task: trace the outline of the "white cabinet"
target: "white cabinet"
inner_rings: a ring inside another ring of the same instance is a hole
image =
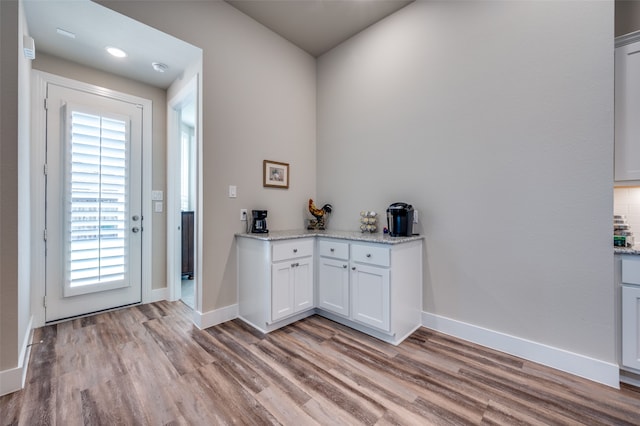
[[[347,260],[338,260],[320,256],[318,263],[318,307],[325,310],[347,317],[349,316],[349,272]]]
[[[422,239],[390,242],[362,242],[360,238],[348,239],[313,236],[272,241],[268,238],[244,237],[237,238],[238,256],[238,305],[239,317],[262,332],[269,332],[316,313],[392,344],[398,344],[421,325],[422,301]]]
[[[263,332],[271,331],[314,313],[314,237],[277,241],[271,241],[248,238],[238,238],[238,303],[239,317]]]
[[[311,257],[301,258],[303,259],[294,258],[272,264],[271,291],[271,320],[276,321],[298,312],[313,308],[313,262]]]
[[[639,371],[640,371],[640,256],[624,256],[621,261],[622,306],[622,366]]]
[[[614,181],[640,180],[640,121],[637,117],[640,117],[640,41],[615,48],[615,170]]]
[[[349,301],[349,246],[348,242],[326,239],[318,239],[318,307],[325,310],[347,317],[350,315]]]
[[[353,309],[352,318],[353,320],[386,332],[390,331],[390,288],[389,269],[381,267],[357,264],[353,264],[351,274],[352,304]]]
[[[622,365],[640,371],[640,287],[623,285],[622,290]]]
[[[357,241],[341,241],[323,238],[318,241],[318,310],[319,314],[393,344],[398,344],[421,325],[422,296],[422,241],[415,241],[399,244],[364,243]]]

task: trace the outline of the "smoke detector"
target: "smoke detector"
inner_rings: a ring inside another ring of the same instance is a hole
[[[158,72],[160,73],[164,73],[167,69],[168,71],[168,67],[166,64],[158,62],[153,62],[152,65],[153,69]]]

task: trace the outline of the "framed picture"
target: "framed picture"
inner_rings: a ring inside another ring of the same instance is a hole
[[[289,165],[290,164],[267,160],[263,160],[263,187],[269,187],[288,189],[289,185]]]

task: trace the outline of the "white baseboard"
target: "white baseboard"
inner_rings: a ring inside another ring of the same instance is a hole
[[[33,316],[30,317],[28,326],[24,337],[19,359],[19,365],[16,367],[11,369],[0,371],[0,396],[5,395],[20,390],[24,387],[29,363],[29,359],[31,347]]]
[[[502,333],[437,315],[423,312],[422,317],[422,324],[428,328],[493,349],[497,350],[594,381],[619,389],[620,374],[619,365],[595,359],[579,354]]]
[[[153,289],[151,290],[149,295],[149,300],[146,300],[142,302],[144,303],[152,303],[165,300],[169,300],[169,291],[168,287],[163,287],[165,288]]]
[[[233,319],[238,318],[239,312],[237,303],[236,304],[203,313],[196,311],[194,311],[193,323],[200,329],[203,329],[211,327]]]

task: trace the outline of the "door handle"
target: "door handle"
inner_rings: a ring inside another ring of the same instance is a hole
[[[138,221],[140,219],[138,215],[134,215],[133,217],[132,215],[132,220],[134,221]]]
[[[134,233],[138,233],[140,230],[140,228],[138,227],[134,227],[130,230]]]

